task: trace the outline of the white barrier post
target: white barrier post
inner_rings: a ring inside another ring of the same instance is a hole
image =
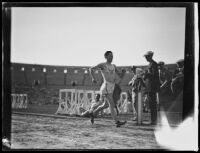
[[[124,114],[125,112],[125,110],[124,105],[125,107],[124,103],[127,101],[128,97],[127,93],[125,92],[121,92],[120,97],[120,104],[121,102],[120,106],[121,105],[119,109],[119,113]]]
[[[138,124],[141,125],[142,123],[142,111],[143,113],[142,109],[142,105],[143,107],[142,102],[142,96],[141,92],[138,92],[138,99],[137,97],[138,101]]]
[[[81,108],[85,109],[83,105],[84,103],[84,90],[78,90],[77,93],[78,93],[77,98],[78,104],[77,105],[78,109],[77,107],[78,111],[79,116],[81,113],[80,108]]]
[[[12,108],[16,107],[15,106],[16,100],[16,94],[11,94],[11,96]]]
[[[91,90],[85,90],[67,89],[60,89],[59,92],[59,105],[57,110],[55,114],[69,114],[73,115],[74,114],[79,115],[81,114],[80,109],[80,107],[82,107],[86,110],[88,110],[91,104],[91,102],[90,102],[94,97],[95,91]],[[61,93],[64,93],[62,92],[66,93],[66,99],[65,101],[61,101]],[[91,97],[89,99],[89,95],[90,93]],[[80,97],[80,95],[81,94],[84,96]]]
[[[24,103],[25,104],[21,107],[27,109],[28,105],[28,98],[26,94],[25,96]]]
[[[18,105],[19,101],[19,96],[20,95],[16,94],[16,101],[14,107],[14,108],[18,108],[18,107],[19,103]]]
[[[19,108],[22,108],[23,104],[24,95],[22,94],[20,94],[19,97]]]

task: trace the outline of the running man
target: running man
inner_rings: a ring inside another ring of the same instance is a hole
[[[125,70],[122,70],[122,73],[120,73],[116,66],[113,64],[111,64],[113,59],[113,55],[112,51],[106,51],[104,55],[106,62],[98,64],[99,65],[90,68],[89,70],[92,80],[93,83],[96,83],[96,81],[94,77],[94,70],[100,70],[101,73],[103,77],[103,82],[100,89],[101,96],[105,96],[106,99],[108,99],[109,106],[113,120],[114,120],[117,127],[121,127],[120,126],[125,124],[127,122],[125,121],[119,121],[119,120],[114,109],[115,109],[115,104],[113,98],[113,94],[115,86],[117,79],[116,75],[118,75],[122,80],[123,76],[124,78]],[[92,125],[94,122],[94,115],[98,108],[91,113],[91,119]]]

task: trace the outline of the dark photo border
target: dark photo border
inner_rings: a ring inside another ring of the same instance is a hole
[[[2,90],[3,88],[2,95],[2,138],[6,138],[11,141],[11,96],[10,98],[11,90],[11,73],[10,69],[11,63],[11,17],[12,19],[11,13],[13,7],[156,7],[182,7],[186,8],[185,40],[184,63],[185,61],[184,72],[184,77],[185,83],[184,81],[183,102],[183,114],[182,119],[184,120],[188,117],[194,115],[194,106],[195,98],[194,90],[195,79],[194,81],[195,75],[195,39],[194,34],[195,36],[194,25],[194,3],[192,2],[150,2],[86,2],[60,2],[62,3],[54,2],[38,2],[34,3],[28,2],[30,3],[22,2],[4,2],[2,9],[2,28],[3,34],[2,43],[3,47],[2,56]]]

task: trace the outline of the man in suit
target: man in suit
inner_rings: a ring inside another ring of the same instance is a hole
[[[180,60],[179,60],[176,62],[177,66],[176,70],[174,72],[171,84],[171,89],[174,95],[175,98],[183,89],[184,81],[184,60],[182,59]]]
[[[159,92],[160,88],[159,74],[158,69],[158,64],[153,59],[153,54],[155,54],[151,51],[148,51],[144,56],[149,64],[147,70],[145,72],[144,78],[146,87],[145,89],[149,100],[151,115],[151,123],[152,125],[156,125],[157,123],[157,93]]]

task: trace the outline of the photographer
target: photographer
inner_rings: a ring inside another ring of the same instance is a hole
[[[133,66],[131,69],[134,75],[132,79],[129,83],[129,86],[132,86],[132,97],[133,113],[133,120],[136,120],[137,118],[137,112],[135,108],[137,106],[137,102],[138,92],[140,92],[145,86],[143,79],[144,71],[140,68],[136,68],[138,67]]]

